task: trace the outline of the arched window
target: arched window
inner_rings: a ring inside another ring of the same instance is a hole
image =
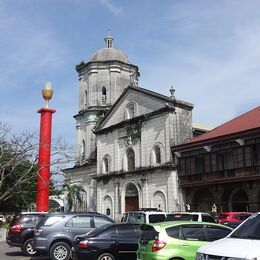
[[[105,87],[103,85],[102,90],[102,97],[101,98],[102,104],[106,104],[107,98],[107,91]]]
[[[125,119],[130,119],[134,117],[135,115],[135,105],[132,103],[131,103],[127,105],[125,111]]]
[[[154,147],[155,161],[156,164],[161,164],[161,152],[159,147],[157,146]]]
[[[102,166],[102,173],[109,173],[110,169],[110,156],[106,155],[103,159]]]
[[[128,171],[134,171],[135,169],[135,155],[133,150],[131,149],[129,149],[127,153],[127,159]]]

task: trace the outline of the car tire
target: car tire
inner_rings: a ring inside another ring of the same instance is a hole
[[[25,255],[28,256],[33,256],[37,255],[37,250],[36,252],[33,248],[33,240],[32,238],[27,240],[23,243],[22,248],[22,250]]]
[[[55,242],[57,243],[53,244],[50,250],[50,259],[53,260],[69,260],[71,257],[71,247],[65,242]]]
[[[97,259],[98,260],[115,260],[115,258],[112,254],[108,253],[104,253],[100,255]]]

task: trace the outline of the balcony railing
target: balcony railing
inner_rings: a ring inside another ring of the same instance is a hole
[[[199,185],[219,183],[232,182],[237,181],[241,181],[260,179],[260,167],[249,167],[251,168],[247,168],[233,169],[221,171],[205,173],[201,174],[195,174],[191,175],[179,176],[180,184],[182,187],[186,187],[190,186]]]

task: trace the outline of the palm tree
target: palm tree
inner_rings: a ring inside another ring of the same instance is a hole
[[[67,210],[70,211],[73,209],[75,209],[76,205],[79,205],[80,209],[82,207],[83,203],[84,202],[82,197],[82,193],[86,193],[86,192],[82,185],[78,184],[65,184],[64,187],[64,191],[68,194],[66,195],[67,203]]]

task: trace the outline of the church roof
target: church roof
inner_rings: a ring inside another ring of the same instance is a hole
[[[113,48],[103,48],[98,51],[91,57],[90,61],[106,61],[115,60],[120,61],[125,63],[129,63],[129,61],[126,55],[121,51],[117,49]]]
[[[129,61],[126,54],[120,50],[117,49],[113,47],[113,38],[110,36],[106,36],[104,40],[105,40],[105,48],[103,48],[98,51],[91,57],[90,61],[106,61],[115,60],[120,61],[125,63],[129,63]]]
[[[190,141],[184,144],[174,147],[173,148],[174,150],[178,150],[178,146],[180,148],[196,145],[196,144],[207,143],[217,140],[234,136],[241,135],[253,130],[260,129],[260,106],[257,107],[229,121],[221,125],[206,133],[194,138]]]
[[[136,87],[128,86],[117,100],[108,111],[102,119],[96,129],[96,133],[102,128],[103,124],[110,116],[116,108],[124,98],[130,91],[135,92],[149,96],[160,100],[164,103],[166,108],[171,110],[175,107],[180,107],[184,108],[188,110],[192,110],[193,108],[193,104],[184,101],[178,100],[172,97],[166,96],[156,92],[146,89],[140,87]],[[157,109],[160,110],[162,109]]]

